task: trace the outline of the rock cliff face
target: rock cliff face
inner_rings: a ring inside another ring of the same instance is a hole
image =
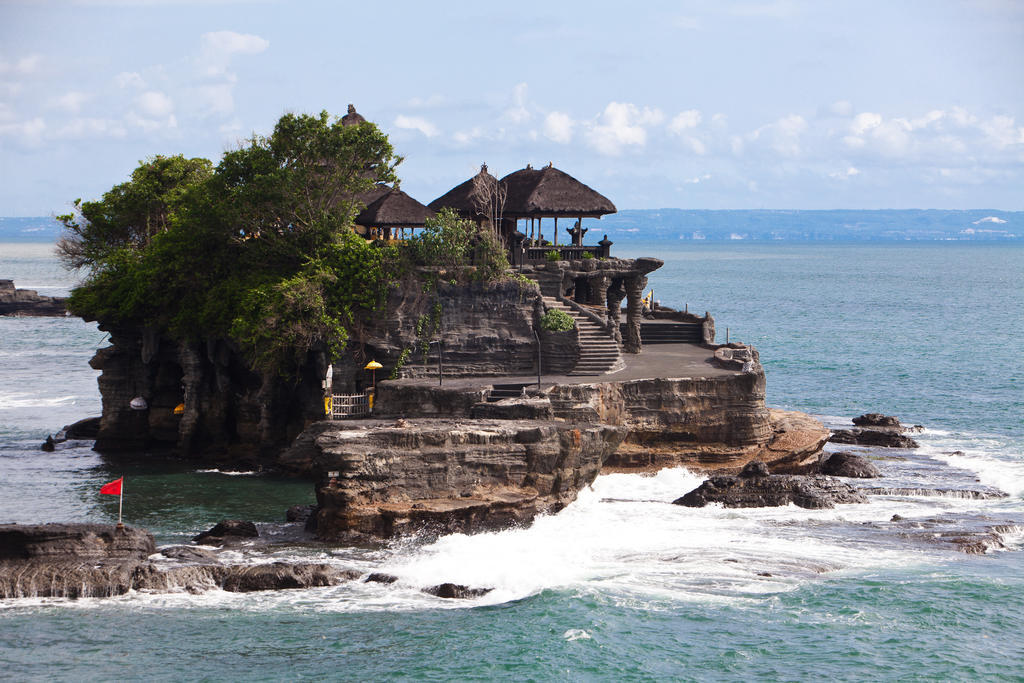
[[[305,432],[282,458],[283,463],[298,470],[312,469],[318,480],[317,535],[325,540],[342,541],[387,538],[419,531],[431,533],[470,532],[526,523],[542,512],[556,512],[575,499],[578,490],[592,482],[625,433],[621,428],[599,425],[576,426],[541,420],[485,420],[418,419],[394,421],[370,420],[319,423]]]
[[[111,346],[99,350],[89,364],[102,371],[98,381],[104,409],[95,448],[101,452],[173,450],[186,457],[200,457],[213,461],[239,461],[251,463],[273,459],[310,421],[323,415],[321,381],[327,363],[322,354],[311,354],[303,377],[293,384],[272,376],[262,376],[250,370],[235,347],[227,342],[187,343],[166,339],[149,330],[131,327],[105,328],[110,334]],[[183,413],[175,414],[175,407],[184,403]]]
[[[236,346],[224,340],[189,343],[169,339],[148,328],[100,325],[110,336],[111,345],[98,351],[90,364],[102,372],[98,381],[104,409],[95,448],[101,452],[169,450],[183,456],[228,463],[270,463],[309,424],[323,417],[323,381],[328,364],[323,352],[311,352],[297,382],[251,371]],[[370,326],[355,331],[342,358],[334,364],[334,393],[355,393],[369,386],[371,377],[362,368],[372,358],[384,365],[376,379],[384,379],[397,367],[400,375],[429,376],[436,374],[437,346],[427,342],[442,339],[445,377],[532,372],[536,349],[533,327],[541,301],[535,284],[511,282],[488,286],[475,282],[463,285],[439,284],[436,291],[425,292],[422,283],[411,281],[392,291],[386,313]],[[451,413],[452,407],[444,400],[436,402],[436,414]],[[424,346],[428,349],[426,365],[421,359]],[[181,414],[174,413],[177,405],[185,404]],[[418,404],[428,415],[430,405]]]

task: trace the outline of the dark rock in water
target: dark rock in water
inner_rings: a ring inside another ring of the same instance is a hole
[[[292,505],[286,512],[286,522],[306,523],[309,519],[316,509],[316,505]]]
[[[195,536],[192,540],[197,543],[218,544],[250,538],[258,537],[259,533],[254,523],[250,521],[238,520],[223,520],[209,530]]]
[[[898,418],[894,416],[888,416],[878,413],[867,413],[852,419],[854,426],[863,427],[881,427],[902,429],[902,426]]]
[[[172,546],[160,549],[160,554],[170,559],[174,559],[182,561],[203,564],[220,564],[216,554],[208,550],[191,546]]]
[[[63,316],[67,315],[65,303],[66,299],[62,297],[51,297],[39,295],[35,290],[16,289],[13,280],[3,279],[0,282],[0,315],[25,316]]]
[[[918,425],[909,428],[902,425],[896,417],[883,415],[878,413],[867,413],[853,419],[854,428],[847,430],[832,430],[831,442],[856,445],[897,448],[918,448],[919,444],[913,439],[902,435],[907,431],[922,431],[923,427]]]
[[[854,445],[910,449],[919,447],[918,442],[895,431],[890,430],[854,428],[849,430],[832,430],[832,435],[829,440],[834,443]]]
[[[78,421],[70,425],[64,426],[57,436],[57,441],[68,440],[95,440],[99,432],[101,417],[90,417]]]
[[[55,442],[52,435],[48,435],[47,439],[44,442],[41,446],[41,450],[45,452],[51,452],[55,451]]]
[[[829,476],[765,475],[764,463],[754,462],[747,465],[739,476],[717,476],[708,479],[696,489],[675,500],[673,504],[694,507],[702,507],[711,503],[720,503],[727,507],[757,507],[782,506],[792,503],[800,507],[813,509],[830,508],[837,504],[867,503],[866,497],[850,485]]]
[[[881,474],[877,467],[862,456],[847,452],[834,452],[821,464],[821,473],[826,475],[853,478],[879,478]]]
[[[471,588],[464,585],[449,583],[444,583],[435,586],[423,589],[423,592],[442,598],[451,599],[470,599],[480,597],[494,590],[490,588]]]
[[[141,560],[156,552],[156,546],[152,536],[147,531],[126,526],[118,528],[113,525],[91,524],[56,524],[26,525],[10,524],[0,525],[0,560],[80,561],[99,562]]]
[[[364,580],[364,582],[372,582],[386,584],[390,584],[395,582],[399,579],[393,575],[381,573],[370,573]]]

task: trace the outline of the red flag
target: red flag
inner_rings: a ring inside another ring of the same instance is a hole
[[[100,494],[121,495],[122,491],[122,485],[123,477],[102,486],[100,490]]]

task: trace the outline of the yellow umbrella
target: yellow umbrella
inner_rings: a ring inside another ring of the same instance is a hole
[[[364,368],[366,370],[371,370],[373,373],[373,387],[375,392],[375,371],[384,367],[379,363],[372,359]]]

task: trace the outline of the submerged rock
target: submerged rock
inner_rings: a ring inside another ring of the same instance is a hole
[[[210,529],[195,536],[192,540],[197,543],[212,545],[220,545],[231,542],[236,542],[240,540],[259,537],[259,533],[254,523],[250,521],[238,520],[223,520]]]
[[[783,506],[792,503],[800,507],[813,509],[832,508],[837,504],[866,503],[867,498],[850,485],[828,476],[770,475],[764,463],[756,461],[748,464],[738,476],[718,476],[708,479],[696,489],[675,500],[673,504],[694,507],[702,507],[711,503],[719,503],[730,508]]]
[[[883,415],[879,413],[867,413],[852,419],[855,428],[851,429],[832,430],[831,442],[835,443],[868,446],[896,448],[918,448],[919,444],[913,439],[903,435],[907,432],[919,432],[924,429],[919,425],[908,427],[902,425],[897,417]]]
[[[480,597],[492,591],[492,588],[471,588],[464,585],[451,583],[443,583],[435,586],[423,589],[423,592],[442,598],[449,599],[470,599]]]
[[[868,429],[855,428],[848,430],[832,430],[831,442],[852,445],[911,449],[919,447],[919,442],[892,430]]]
[[[849,452],[842,451],[833,453],[821,464],[821,473],[826,475],[851,478],[879,478],[881,474],[877,467],[862,456]]]

